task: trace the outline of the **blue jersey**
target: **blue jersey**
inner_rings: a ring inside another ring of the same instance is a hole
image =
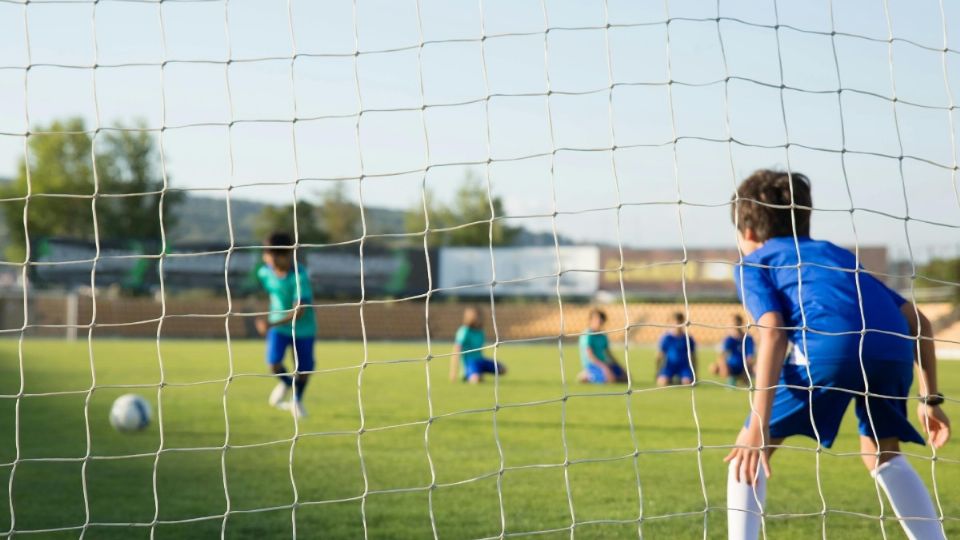
[[[665,355],[666,365],[671,366],[688,366],[691,359],[691,355],[696,351],[696,344],[692,336],[689,337],[689,354],[688,351],[688,336],[684,334],[678,335],[672,332],[668,332],[661,337],[658,348]]]
[[[268,265],[263,265],[257,271],[257,276],[265,290],[269,293],[270,311],[268,319],[271,323],[281,320],[289,316],[298,299],[301,304],[312,304],[312,291],[307,268],[299,264],[296,273],[292,267],[284,276],[280,277]],[[285,336],[308,337],[316,336],[316,323],[315,314],[313,308],[306,308],[296,319],[296,323],[289,322],[273,327],[276,331]]]
[[[606,334],[592,332],[588,329],[579,337],[579,343],[581,362],[584,368],[592,364],[588,351],[592,351],[595,357],[604,363],[609,363],[609,358],[607,358],[607,351],[609,347],[609,341]]]
[[[722,343],[722,349],[727,355],[726,361],[727,365],[743,367],[744,357],[751,357],[754,353],[754,343],[751,336],[747,335],[742,338],[734,336],[727,336]]]
[[[767,240],[760,248],[743,259],[744,264],[734,271],[738,294],[754,320],[769,312],[781,313],[793,351],[789,362],[799,364],[860,362],[861,330],[867,329],[863,335],[862,354],[864,361],[913,361],[914,345],[912,340],[888,333],[909,334],[906,319],[899,310],[906,300],[871,275],[858,269],[854,254],[831,243],[802,237],[795,242],[794,237],[778,237]],[[798,251],[802,265],[797,271]],[[803,332],[805,319],[807,331]]]
[[[461,326],[457,331],[455,339],[455,343],[461,347],[461,363],[466,364],[483,358],[483,353],[480,349],[484,346],[485,336],[482,329],[468,326]]]

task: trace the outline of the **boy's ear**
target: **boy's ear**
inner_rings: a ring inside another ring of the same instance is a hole
[[[757,236],[755,232],[752,228],[748,227],[743,230],[743,238],[748,241],[753,242],[757,242]]]

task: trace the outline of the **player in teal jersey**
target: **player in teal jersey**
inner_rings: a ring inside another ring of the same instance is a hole
[[[504,364],[484,357],[482,349],[484,347],[485,337],[483,329],[483,320],[480,310],[474,307],[469,307],[464,310],[463,322],[456,334],[454,352],[451,358],[450,369],[450,381],[456,381],[459,373],[461,380],[475,384],[481,382],[484,374],[504,375],[507,370]]]
[[[607,320],[606,313],[600,309],[594,308],[589,313],[589,326],[579,338],[579,345],[581,361],[583,369],[578,375],[578,380],[583,383],[594,383],[599,384],[628,382],[627,374],[617,362],[610,349],[608,337],[602,330]]]
[[[273,407],[288,408],[296,415],[302,417],[306,416],[302,398],[310,374],[315,368],[314,345],[316,330],[316,320],[312,306],[312,291],[307,268],[297,262],[294,253],[294,241],[288,233],[276,232],[268,237],[262,257],[264,265],[257,270],[257,277],[269,295],[270,304],[268,317],[256,319],[256,326],[261,335],[266,335],[266,360],[280,381],[271,393],[268,401]],[[288,347],[294,350],[294,371],[292,375],[288,373],[283,362]],[[295,398],[292,403],[286,401],[292,389]]]

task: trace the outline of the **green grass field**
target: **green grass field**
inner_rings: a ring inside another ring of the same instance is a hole
[[[632,351],[630,361],[636,391],[629,395],[602,395],[625,387],[563,386],[557,345],[506,345],[498,353],[512,371],[498,385],[469,386],[447,382],[448,358],[431,361],[429,390],[424,360],[382,364],[387,360],[424,358],[424,343],[372,343],[367,350],[368,366],[360,373],[364,352],[361,343],[318,343],[320,373],[311,382],[306,400],[310,416],[297,427],[289,414],[267,407],[266,398],[274,383],[265,374],[260,341],[234,341],[231,361],[225,341],[173,341],[145,341],[93,340],[91,361],[87,344],[30,339],[23,343],[23,398],[16,400],[21,378],[16,340],[0,340],[0,481],[0,513],[0,531],[22,531],[75,528],[31,535],[44,538],[173,538],[213,538],[224,532],[230,538],[283,538],[347,538],[388,538],[427,538],[435,533],[443,538],[475,538],[553,530],[546,538],[582,538],[675,538],[725,538],[725,449],[708,447],[731,444],[747,410],[746,393],[709,384],[649,390],[653,370],[649,351]],[[904,538],[896,522],[881,522],[877,491],[858,458],[854,416],[850,410],[836,447],[821,455],[820,478],[828,512],[824,517],[817,485],[815,451],[785,449],[774,458],[767,511],[805,516],[767,519],[769,538],[820,538],[823,525],[830,538],[877,538],[884,525],[889,538]],[[154,405],[154,423],[142,433],[121,434],[111,430],[106,417],[113,398],[134,390]],[[953,521],[960,515],[960,440],[942,451],[935,472],[944,512]],[[941,387],[949,395],[960,395],[960,363],[943,363]],[[562,371],[571,382],[580,364],[574,346],[564,348]],[[927,481],[931,480],[930,460],[912,460]],[[960,535],[960,522],[948,521],[948,535]],[[813,450],[813,441],[793,440],[787,443]],[[910,446],[910,452],[929,457],[929,448]],[[434,354],[448,354],[449,344],[434,345]],[[111,385],[153,385],[131,390]],[[164,380],[158,416],[158,382]]]

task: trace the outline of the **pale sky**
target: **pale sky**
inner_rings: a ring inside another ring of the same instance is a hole
[[[272,0],[85,1],[33,2],[0,1],[0,176],[14,175],[27,127],[76,114],[107,128],[141,117],[151,129],[165,128],[162,146],[173,185],[220,196],[232,185],[232,196],[280,203],[292,200],[294,179],[301,179],[296,196],[310,198],[337,179],[373,175],[362,182],[364,204],[407,209],[418,203],[423,183],[441,198],[449,198],[470,167],[485,179],[487,162],[494,192],[503,197],[509,216],[534,216],[510,221],[536,231],[550,230],[554,208],[559,232],[582,242],[616,243],[617,204],[624,245],[679,247],[681,234],[676,201],[682,201],[682,242],[690,246],[735,246],[727,202],[737,181],[758,167],[791,167],[812,177],[815,205],[814,234],[850,245],[856,236],[862,245],[885,245],[902,255],[908,242],[903,219],[909,212],[908,238],[921,257],[960,246],[960,198],[956,165],[960,149],[960,102],[960,4],[935,0],[845,0],[832,7],[828,1],[778,2],[772,0],[668,1],[420,0],[419,18],[415,0],[358,0],[355,19],[352,1]],[[893,95],[905,159],[901,163]],[[358,180],[343,180],[357,194]]]

